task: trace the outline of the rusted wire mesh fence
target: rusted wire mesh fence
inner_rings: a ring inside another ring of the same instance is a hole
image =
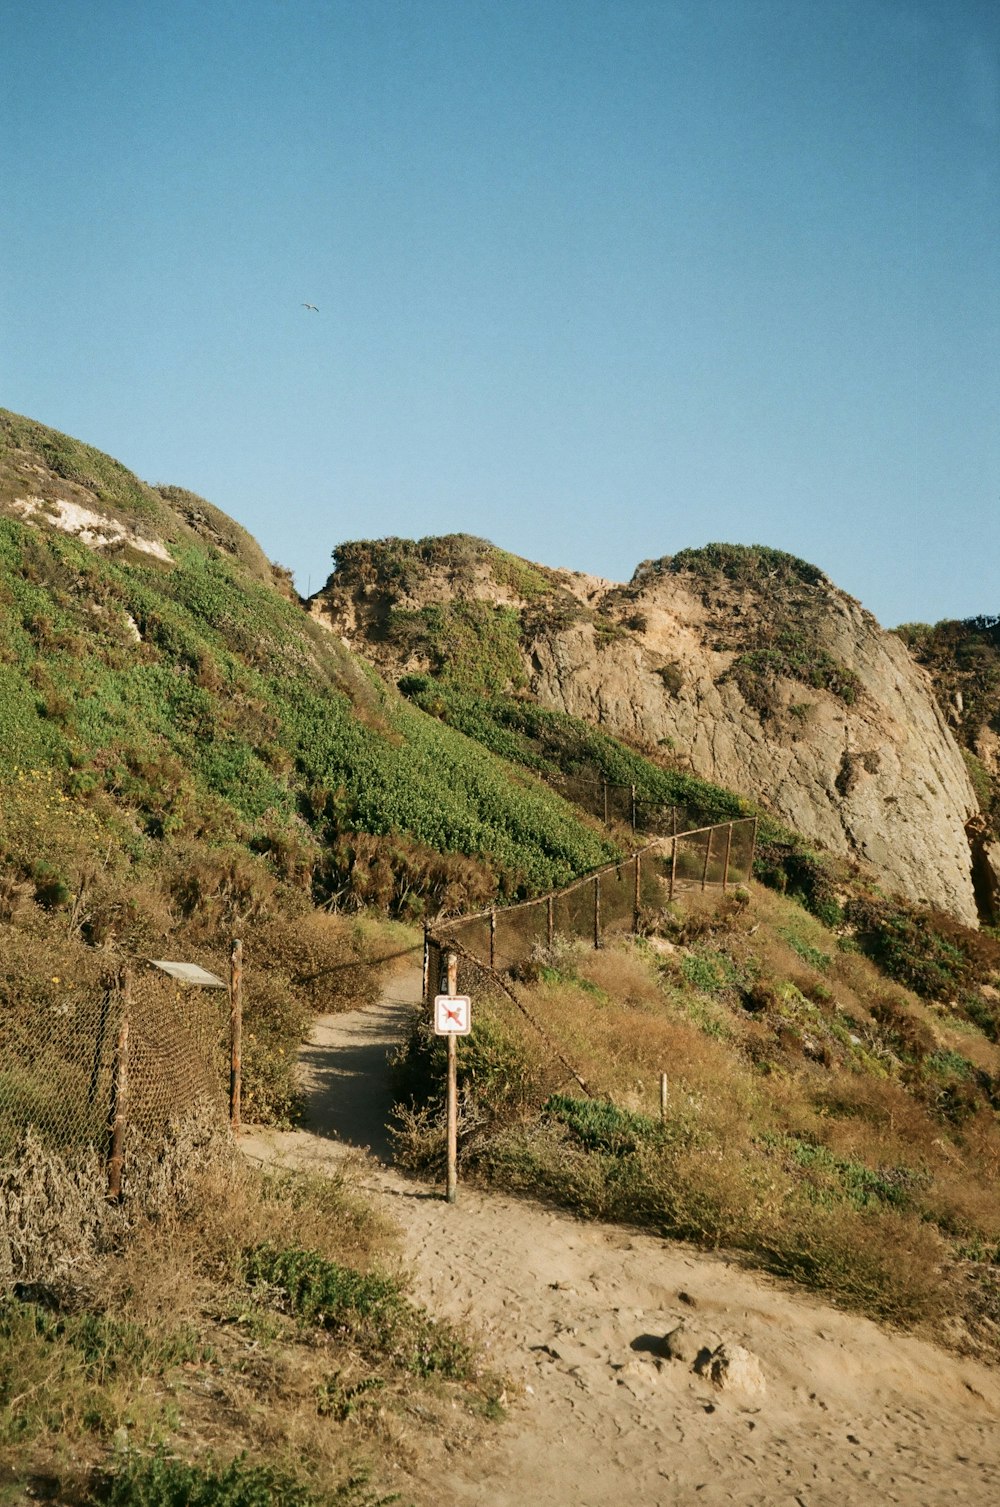
[[[481,1019],[484,1005],[493,1021],[527,1024],[529,1036],[536,1038],[539,1050],[532,1060],[536,1084],[545,1097],[573,1086],[589,1092],[589,1086],[562,1052],[543,1023],[526,1007],[510,977],[481,963],[453,938],[449,946],[443,946],[430,937],[427,950],[427,997],[432,1000],[436,994],[447,992],[445,959],[449,951],[454,952],[457,961],[456,993],[475,999],[476,1019]]]
[[[126,1127],[131,1142],[158,1143],[177,1119],[195,1114],[224,1121],[227,1117],[230,1062],[230,1012],[227,991],[188,987],[149,968],[128,968],[107,975],[101,989],[57,998],[21,997],[8,989],[0,1003],[0,1154],[14,1149],[29,1128],[40,1143],[66,1154],[94,1147],[114,1161],[116,1128],[119,1157]]]
[[[617,784],[611,781],[578,775],[560,775],[550,777],[550,781],[564,797],[607,824],[631,827],[634,832],[654,836],[670,836],[700,827],[704,817],[698,809],[680,804],[668,805],[638,793],[634,785]]]
[[[655,916],[678,894],[694,889],[723,888],[750,881],[756,824],[753,818],[680,833],[656,841],[617,864],[608,866],[564,888],[529,902],[438,922],[428,929],[428,945],[456,952],[501,972],[514,972],[559,938],[583,939],[596,948],[616,934],[638,932],[645,919]]]
[[[475,998],[477,1013],[485,1002],[493,1019],[519,1014],[539,1039],[540,1050],[532,1065],[547,1095],[574,1084],[589,1095],[590,1087],[523,999],[517,982],[532,966],[549,960],[561,941],[583,941],[597,949],[618,935],[636,933],[679,894],[694,889],[722,888],[750,881],[757,822],[749,819],[678,833],[657,840],[617,864],[610,865],[562,889],[522,904],[441,921],[425,929],[425,1004],[430,1007],[436,995],[449,992],[446,959],[450,953],[456,959],[455,993]]]

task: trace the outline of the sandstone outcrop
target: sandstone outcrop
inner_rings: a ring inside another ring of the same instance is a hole
[[[418,640],[402,641],[390,631],[393,614],[413,614],[432,604],[476,601],[518,611],[524,684],[540,704],[583,718],[642,749],[668,753],[696,774],[761,801],[788,824],[835,853],[867,862],[888,890],[948,911],[970,925],[978,924],[967,825],[978,809],[963,757],[938,707],[927,676],[898,637],[883,630],[872,615],[814,568],[774,550],[714,546],[642,565],[628,585],[529,565],[475,540],[478,549],[407,556],[407,566],[380,571],[378,546],[367,545],[363,571],[352,556],[331,578],[311,609],[389,674],[434,667]]]

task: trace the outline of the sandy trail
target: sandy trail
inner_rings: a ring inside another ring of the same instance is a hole
[[[371,1146],[360,1180],[401,1225],[415,1295],[439,1315],[470,1322],[486,1338],[496,1365],[517,1380],[519,1393],[504,1424],[473,1450],[432,1448],[405,1480],[392,1482],[406,1501],[443,1507],[621,1507],[685,1507],[689,1503],[751,1507],[833,1507],[883,1501],[911,1507],[995,1507],[1000,1498],[1000,1375],[987,1368],[824,1305],[729,1263],[646,1233],[591,1223],[531,1202],[461,1187],[454,1206],[387,1167],[385,1053],[403,1035],[420,992],[420,972],[411,969],[390,980],[377,1007],[319,1020],[301,1059],[310,1130],[256,1133],[243,1138],[248,1155],[317,1171],[343,1157],[345,1143]],[[766,1396],[717,1390],[686,1362],[656,1354],[658,1339],[683,1320],[696,1348],[737,1343],[754,1352],[766,1378]]]

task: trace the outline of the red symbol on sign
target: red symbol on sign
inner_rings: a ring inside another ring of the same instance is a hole
[[[436,1034],[469,1034],[471,1029],[471,1000],[466,996],[436,995],[435,1000],[434,1029]]]

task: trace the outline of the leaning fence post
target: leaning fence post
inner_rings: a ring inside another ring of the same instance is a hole
[[[107,1197],[118,1201],[121,1196],[124,1156],[124,1142],[128,1105],[128,1059],[131,999],[131,978],[127,968],[123,967],[119,976],[119,989],[122,1011],[117,1038],[113,1073],[109,1125],[110,1136],[109,1147]]]
[[[428,997],[429,975],[429,930],[426,921],[423,928],[423,952],[422,975],[422,997],[426,1003]]]
[[[711,856],[714,828],[709,828],[702,878],[701,888],[704,891],[706,887]]]
[[[455,1033],[451,1032],[447,1037],[447,1175],[446,1200],[450,1203],[455,1203],[457,1194],[457,1042]],[[455,953],[449,952],[447,956],[447,994],[453,999],[457,993],[457,980],[458,960]]]
[[[594,947],[600,947],[601,943],[601,874],[594,874]]]
[[[240,1130],[242,1072],[241,1057],[242,1027],[242,983],[243,977],[242,940],[233,939],[230,964],[230,1086],[229,1104],[231,1129],[234,1135]]]
[[[729,822],[728,826],[723,877],[723,891],[725,892],[727,888],[731,852],[733,837],[733,822]]]

